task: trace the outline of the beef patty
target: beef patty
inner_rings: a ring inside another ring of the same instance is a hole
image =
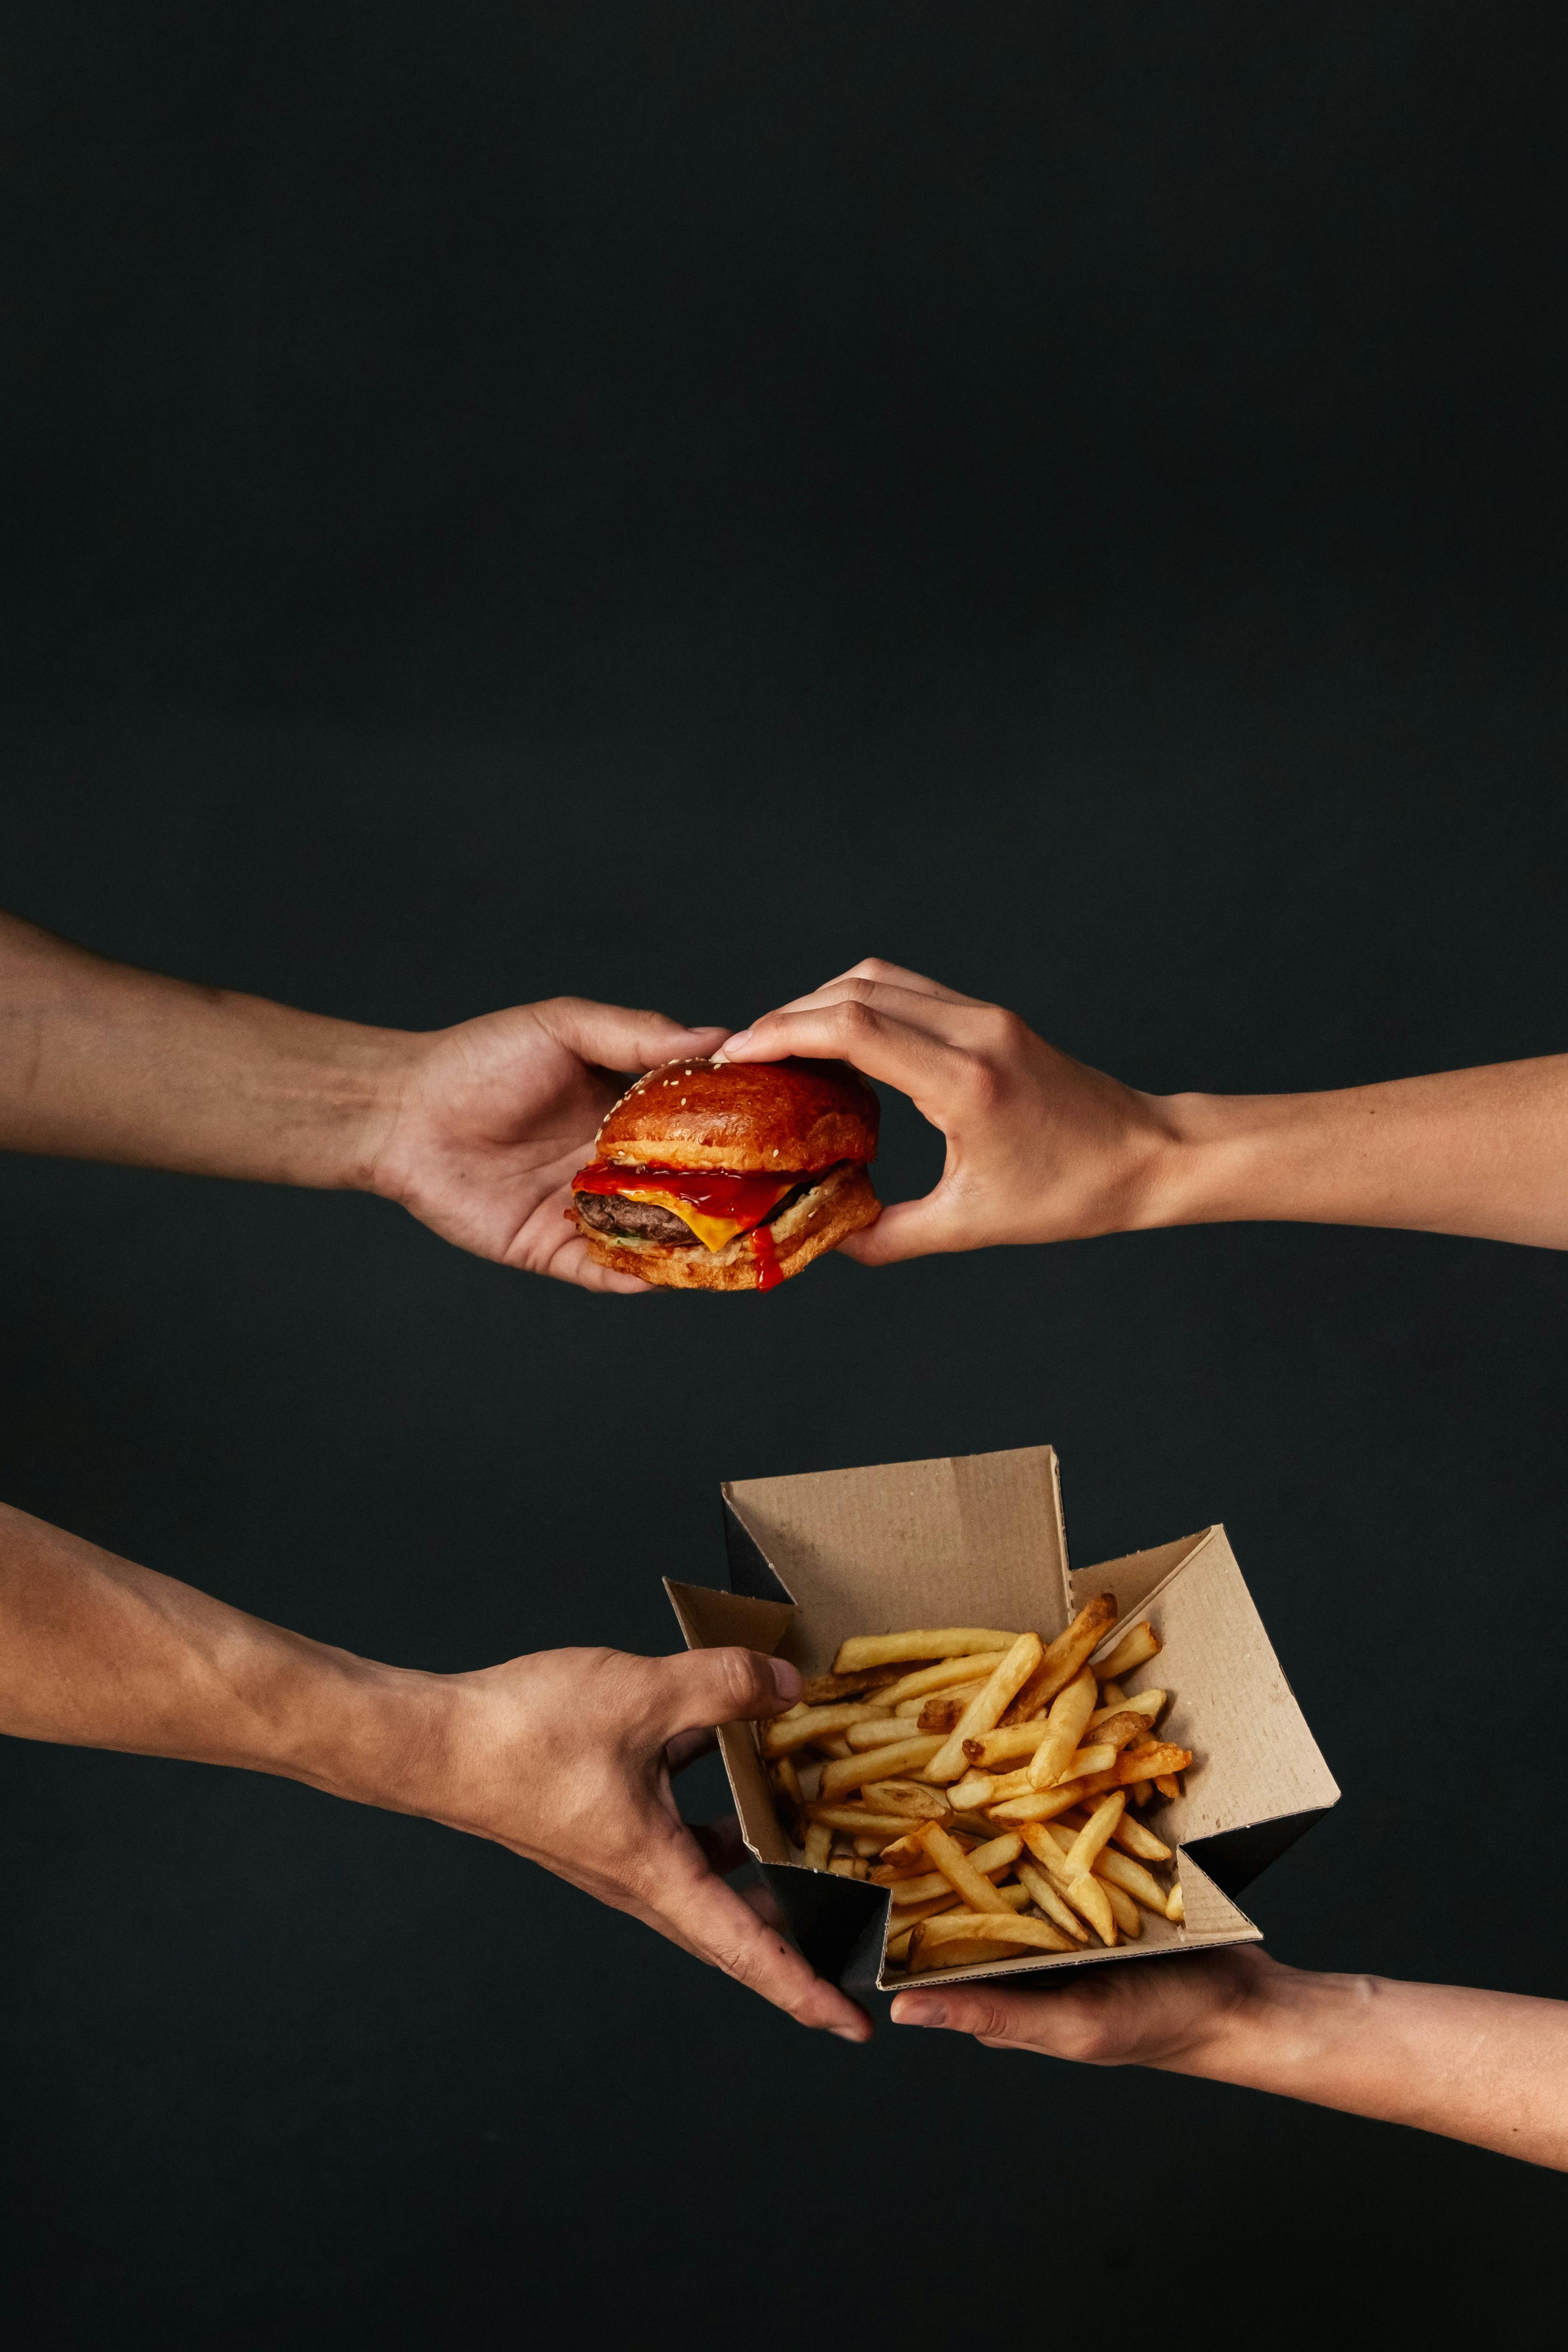
[[[574,1205],[584,1223],[610,1236],[633,1237],[665,1244],[700,1247],[704,1246],[682,1219],[657,1203],[635,1202],[623,1195],[574,1192]],[[813,1177],[793,1189],[761,1222],[770,1223],[794,1203],[819,1177]]]
[[[701,1246],[693,1232],[678,1215],[656,1203],[634,1202],[623,1196],[580,1192],[573,1195],[574,1208],[584,1223],[602,1234],[644,1239],[655,1242]]]

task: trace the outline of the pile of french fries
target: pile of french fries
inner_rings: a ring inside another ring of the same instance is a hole
[[[1055,1641],[979,1627],[923,1629],[849,1638],[840,1645],[832,1672],[806,1683],[797,1704],[761,1728],[761,1746],[782,1820],[805,1865],[886,1885],[892,1900],[886,1958],[913,1972],[1019,1957],[1030,1948],[1065,1955],[1140,1936],[1144,1909],[1178,1923],[1183,1916],[1179,1881],[1154,1875],[1173,1852],[1139,1816],[1159,1799],[1178,1797],[1192,1754],[1154,1736],[1168,1692],[1127,1686],[1161,1652],[1159,1633],[1140,1619],[1097,1661],[1118,1624],[1112,1595],[1092,1600]]]

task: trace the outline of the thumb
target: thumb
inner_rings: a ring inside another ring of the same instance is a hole
[[[685,1729],[710,1727],[725,1722],[771,1717],[797,1699],[802,1684],[798,1670],[784,1659],[772,1659],[741,1647],[721,1647],[679,1654],[658,1661],[664,1685],[654,1704],[666,1740]]]
[[[632,1009],[574,998],[557,998],[536,1007],[541,1024],[561,1044],[584,1062],[609,1069],[644,1071],[663,1062],[679,1058],[704,1058],[712,1055],[728,1033],[721,1024],[695,1026],[679,1024],[657,1012]]]
[[[951,1215],[940,1205],[934,1193],[916,1201],[885,1205],[876,1223],[851,1234],[838,1245],[839,1254],[869,1266],[890,1265],[922,1255],[949,1251],[965,1245],[954,1236]]]

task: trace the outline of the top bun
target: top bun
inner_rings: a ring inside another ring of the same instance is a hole
[[[641,1166],[725,1170],[742,1173],[821,1171],[845,1159],[864,1163],[875,1158],[879,1112],[877,1097],[858,1075],[844,1063],[794,1058],[780,1062],[731,1065],[704,1060],[676,1060],[647,1073],[607,1114],[596,1139],[596,1160]]]

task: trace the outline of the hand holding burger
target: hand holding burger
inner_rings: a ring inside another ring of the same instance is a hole
[[[879,1108],[873,1091],[851,1068],[829,1060],[760,1062],[741,1066],[694,1058],[672,1062],[646,1073],[610,1111],[598,1132],[595,1160],[572,1178],[573,1216],[598,1265],[658,1286],[721,1290],[769,1290],[876,1220],[880,1207],[865,1170],[876,1152]]]

